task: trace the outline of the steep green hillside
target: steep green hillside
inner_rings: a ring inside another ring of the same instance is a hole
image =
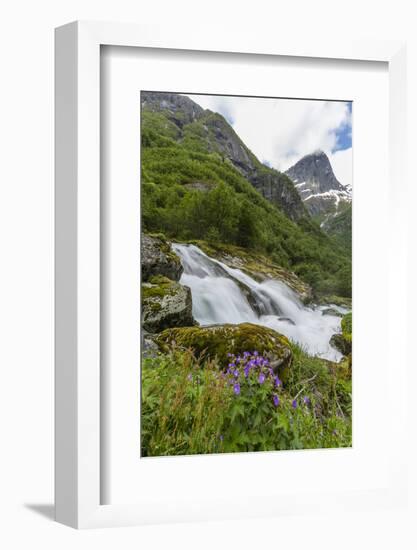
[[[335,216],[330,218],[325,222],[325,226],[323,228],[340,246],[350,254],[352,249],[352,206],[348,205],[344,210]]]
[[[312,286],[317,294],[334,294],[348,297],[351,293],[350,273],[351,269],[350,256],[311,220],[291,182],[287,176],[263,166],[241,141],[222,116],[208,111],[204,111],[190,99],[177,96],[181,101],[172,100],[173,94],[144,94],[142,98],[142,222],[144,231],[162,232],[172,239],[181,240],[201,239],[214,243],[234,244],[267,255],[276,263],[293,271]]]

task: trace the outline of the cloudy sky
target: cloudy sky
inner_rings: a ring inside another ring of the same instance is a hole
[[[285,171],[303,156],[321,148],[328,156],[336,176],[343,185],[352,185],[352,114],[350,102],[237,97],[199,95],[188,95],[200,106],[222,114],[245,143],[261,161],[281,171]]]

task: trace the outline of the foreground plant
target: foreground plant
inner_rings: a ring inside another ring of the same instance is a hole
[[[295,364],[291,380],[285,388],[266,358],[255,352],[246,351],[239,355],[229,354],[229,363],[223,366],[216,361],[202,361],[194,357],[191,351],[181,352],[177,350],[157,358],[144,360],[142,376],[142,455],[147,456],[205,453],[336,447],[351,445],[351,409],[350,382],[344,378],[344,371],[329,370],[327,363],[319,359],[309,357],[298,347],[295,351]]]
[[[142,434],[142,455],[147,456],[155,456],[185,454],[212,453],[221,451],[221,431],[232,394],[227,386],[226,378],[215,361],[206,361],[203,366],[200,360],[195,358],[191,352],[182,353],[174,349],[170,354],[143,360],[142,379]]]

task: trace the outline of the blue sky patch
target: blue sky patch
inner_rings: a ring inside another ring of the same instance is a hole
[[[348,149],[352,147],[352,122],[351,118],[352,110],[352,102],[347,102],[348,109],[350,114],[349,119],[347,123],[343,124],[338,128],[336,130],[336,140],[337,138],[336,146],[333,148],[332,153],[340,150],[344,150]]]

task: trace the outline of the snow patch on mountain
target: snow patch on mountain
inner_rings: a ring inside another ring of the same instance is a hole
[[[352,191],[351,186],[345,186],[340,183],[335,176],[329,159],[323,151],[315,151],[314,153],[304,156],[286,172],[293,182],[296,189],[309,212],[313,216],[327,217],[338,213],[342,206],[351,203]]]

